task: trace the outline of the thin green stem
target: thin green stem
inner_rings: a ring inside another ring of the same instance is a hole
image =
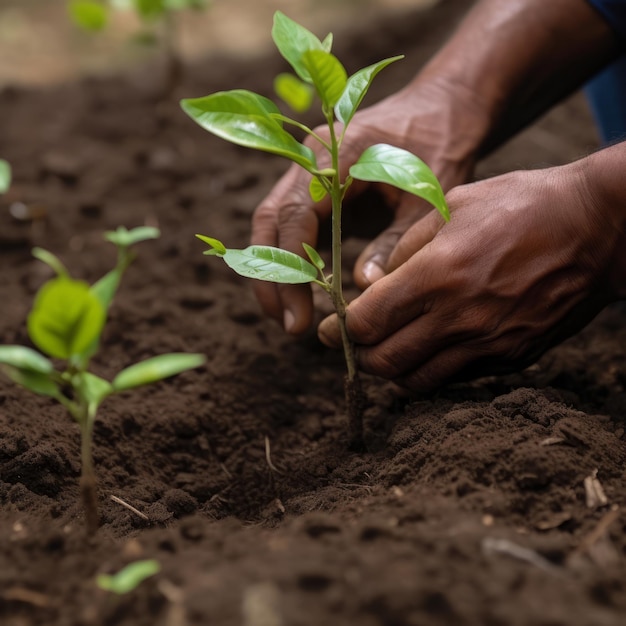
[[[79,402],[79,415],[76,417],[80,427],[81,435],[81,468],[80,491],[85,513],[86,534],[90,537],[96,533],[99,525],[97,487],[92,452],[92,441],[94,418],[90,413],[89,405],[85,399],[81,398]]]

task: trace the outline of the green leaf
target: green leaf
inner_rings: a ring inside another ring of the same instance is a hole
[[[250,246],[242,250],[234,249],[227,249],[225,254],[221,255],[228,266],[241,276],[278,283],[293,284],[307,283],[315,281],[318,273],[316,267],[300,256],[291,252],[270,246]]]
[[[132,591],[146,579],[156,574],[161,570],[161,566],[156,559],[145,560],[137,561],[128,565],[114,575],[108,575],[102,574],[97,576],[96,583],[99,588],[119,595],[123,595]]]
[[[48,397],[59,398],[61,391],[58,385],[48,375],[30,371],[13,368],[9,366],[2,366],[9,378],[14,382],[39,395]]]
[[[138,15],[144,20],[152,20],[160,18],[166,11],[165,0],[134,0],[135,9]]]
[[[0,159],[0,194],[6,193],[10,187],[12,175],[11,168],[10,164],[6,160]]]
[[[325,263],[317,251],[311,246],[303,242],[302,245],[307,255],[315,267],[321,272],[325,267]]]
[[[268,152],[285,157],[299,164],[310,172],[316,165],[315,155],[312,150],[300,143],[289,133],[283,129],[282,124],[271,115],[281,115],[278,107],[269,99],[246,90],[235,90],[224,92],[220,92],[201,98],[181,100],[181,105],[184,111],[201,126],[210,132],[235,144]]]
[[[314,176],[311,181],[309,185],[309,193],[311,198],[314,202],[318,202],[322,200],[326,196],[328,192],[326,188],[322,184],[317,176]]]
[[[290,73],[279,73],[274,80],[274,90],[279,97],[293,110],[298,113],[304,113],[309,109],[312,103],[314,92],[311,86]]]
[[[416,156],[403,149],[385,144],[377,144],[366,149],[356,163],[350,168],[349,173],[353,178],[365,181],[386,183],[425,199],[433,205],[447,221],[450,217],[443,191],[437,178],[426,164]]]
[[[128,367],[120,372],[114,379],[112,383],[113,389],[118,392],[155,382],[194,368],[199,367],[204,364],[206,360],[205,356],[201,354],[173,353],[154,357]]]
[[[69,273],[68,271],[58,257],[52,253],[40,247],[36,247],[31,250],[33,256],[37,259],[48,265],[60,277],[69,277]]]
[[[311,32],[279,11],[275,11],[272,32],[272,38],[281,55],[288,61],[298,76],[306,82],[311,82],[311,77],[302,59],[304,53],[311,50],[318,50],[325,51],[329,44],[329,37],[326,38],[324,44]]]
[[[107,26],[108,18],[108,11],[105,5],[95,0],[75,0],[68,3],[68,12],[72,20],[77,26],[86,31],[95,32],[101,31]]]
[[[15,345],[0,346],[0,364],[6,365],[19,370],[48,375],[54,371],[54,367],[51,361],[33,349],[23,346]]]
[[[353,74],[348,80],[345,88],[335,107],[335,114],[338,120],[344,124],[344,126],[348,124],[358,109],[360,105],[375,77],[380,71],[392,63],[403,58],[405,58],[401,55],[386,59],[362,69]]]
[[[331,52],[333,41],[333,33],[328,33],[328,34],[322,42],[322,49],[327,52]]]
[[[72,382],[75,387],[81,395],[87,402],[90,407],[90,414],[93,408],[94,415],[97,407],[104,399],[114,391],[113,387],[109,381],[88,372],[81,372],[73,377]]]
[[[217,239],[206,236],[200,234],[196,234],[196,237],[211,247],[211,249],[203,253],[207,255],[212,255],[223,256],[227,250],[223,243]]]
[[[108,231],[104,234],[104,238],[108,241],[120,247],[129,247],[140,242],[153,239],[157,239],[160,237],[160,233],[159,229],[155,227],[145,226],[139,227],[129,230],[122,226],[119,226],[116,231]]]
[[[321,50],[311,50],[304,53],[302,57],[302,62],[309,73],[312,81],[325,107],[331,110],[340,98],[346,86],[347,80],[347,73],[343,66],[335,56],[328,52]]]
[[[109,307],[113,299],[121,281],[122,272],[117,267],[106,274],[90,287],[90,291],[95,296],[106,311]]]
[[[33,308],[28,318],[28,329],[30,337],[37,347],[50,356],[62,359],[83,355],[100,336],[105,320],[105,310],[97,298],[92,294],[88,285],[81,281],[76,281],[63,276],[47,282],[39,291],[35,299]]]

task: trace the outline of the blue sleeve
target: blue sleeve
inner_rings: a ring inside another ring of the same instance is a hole
[[[591,5],[605,18],[620,37],[625,44],[626,42],[626,0],[588,0]]]

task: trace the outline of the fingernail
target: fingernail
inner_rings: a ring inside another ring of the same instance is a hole
[[[292,328],[294,327],[295,321],[295,316],[290,310],[286,309],[284,313],[283,322],[284,328],[287,332],[291,332]]]
[[[371,284],[375,282],[381,278],[385,276],[385,272],[378,264],[373,261],[368,261],[363,267],[363,273],[368,282]]]

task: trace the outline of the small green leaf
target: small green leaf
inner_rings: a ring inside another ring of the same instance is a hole
[[[106,6],[102,3],[95,0],[74,0],[68,3],[68,11],[72,20],[77,26],[86,31],[95,32],[101,31],[106,27],[108,20],[108,11]]]
[[[338,120],[345,125],[349,123],[360,105],[375,77],[380,71],[392,63],[403,58],[403,56],[397,56],[380,61],[358,71],[348,79],[344,90],[335,107],[335,114]]]
[[[279,97],[293,110],[298,113],[304,113],[309,109],[312,103],[314,92],[311,86],[290,73],[279,73],[274,80],[274,90]]]
[[[108,241],[120,247],[129,247],[140,242],[153,239],[158,239],[160,236],[159,228],[147,226],[137,227],[128,231],[124,226],[119,226],[116,231],[108,231],[104,234],[104,238]]]
[[[302,245],[307,255],[315,267],[321,272],[325,267],[325,263],[317,251],[311,246],[303,242]]]
[[[165,0],[134,0],[135,9],[138,15],[144,20],[152,20],[160,18],[166,11]]]
[[[123,595],[132,591],[145,580],[156,574],[161,570],[161,566],[155,559],[137,561],[128,565],[112,576],[103,574],[97,576],[96,583],[100,589],[114,593],[118,595]]]
[[[115,391],[109,381],[88,372],[81,372],[73,377],[72,382],[74,386],[91,407],[95,408],[109,395]]]
[[[59,277],[69,277],[69,273],[68,271],[58,257],[52,253],[40,247],[34,247],[31,252],[34,257],[51,267]]]
[[[349,170],[350,175],[356,179],[365,181],[386,183],[425,199],[433,205],[447,221],[450,217],[443,191],[437,178],[426,164],[420,159],[411,153],[403,149],[385,144],[377,144],[366,149],[358,160]]]
[[[316,89],[325,107],[332,109],[340,98],[346,86],[347,80],[347,73],[343,66],[335,56],[328,52],[321,50],[311,50],[306,52],[302,56],[302,63],[307,70]]]
[[[311,82],[311,77],[302,59],[304,53],[311,50],[318,50],[325,51],[329,38],[327,37],[324,44],[311,32],[279,11],[275,11],[272,32],[272,38],[281,55],[288,61],[298,76],[306,82]],[[329,42],[332,43],[332,36]]]
[[[333,33],[328,33],[328,34],[322,42],[322,49],[327,52],[331,52],[333,41]]]
[[[200,234],[196,234],[196,237],[205,243],[211,246],[211,250],[205,251],[204,254],[211,255],[223,256],[227,250],[223,243],[217,239],[206,236]]]
[[[293,284],[309,283],[315,281],[318,273],[316,267],[300,256],[291,252],[270,246],[250,246],[242,250],[228,249],[222,257],[229,267],[241,276],[278,283]]]
[[[204,364],[206,360],[205,356],[201,354],[173,353],[154,357],[128,367],[120,372],[114,379],[112,383],[113,389],[118,392],[159,381],[191,369],[199,367]]]
[[[318,202],[322,200],[326,196],[328,192],[326,188],[322,184],[317,176],[314,176],[311,181],[309,185],[309,193],[311,198],[314,202]]]
[[[11,168],[10,164],[6,160],[0,159],[0,194],[6,193],[10,187],[12,175]]]
[[[190,117],[206,130],[222,138],[235,144],[268,152],[285,157],[299,164],[309,171],[315,168],[316,162],[313,151],[299,142],[283,128],[281,123],[272,116],[281,114],[278,108],[270,99],[246,90],[235,90],[224,92],[220,92],[201,98],[181,100],[181,107]]]
[[[100,336],[105,320],[105,310],[97,298],[92,294],[88,285],[81,281],[76,281],[63,276],[48,282],[40,289],[35,299],[33,308],[28,318],[28,327],[29,335],[34,344],[45,353],[55,358],[66,359],[76,355],[81,356]]]
[[[59,398],[61,392],[59,387],[48,375],[30,371],[22,370],[8,366],[3,366],[4,371],[12,381],[39,395],[48,397]]]
[[[41,354],[30,348],[18,345],[6,345],[0,347],[0,364],[7,365],[19,370],[48,375],[54,371],[54,367],[51,361]]]
[[[108,310],[117,290],[121,280],[121,272],[116,268],[106,274],[90,287],[90,291],[99,301],[104,309]]]

